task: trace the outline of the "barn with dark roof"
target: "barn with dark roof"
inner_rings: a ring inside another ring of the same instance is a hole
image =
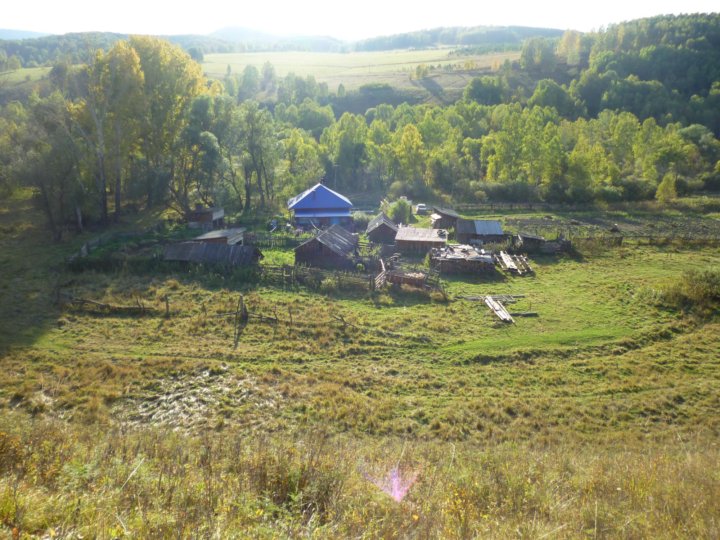
[[[502,242],[507,238],[503,231],[502,226],[498,220],[474,220],[458,219],[456,227],[456,238],[459,243],[465,244]]]
[[[445,246],[447,242],[447,231],[443,229],[417,228],[409,227],[399,227],[395,241],[395,245],[398,251],[405,253],[427,253],[433,248],[437,248]]]
[[[369,222],[366,230],[366,234],[371,242],[382,244],[393,244],[398,230],[397,226],[385,213],[381,213]]]
[[[326,230],[321,232],[315,237],[295,248],[295,263],[327,268],[353,269],[356,263],[358,242],[357,236],[351,233],[339,225],[334,225]]]

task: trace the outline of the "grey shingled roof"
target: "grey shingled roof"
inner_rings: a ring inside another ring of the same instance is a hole
[[[495,236],[500,236],[504,234],[500,222],[496,220],[470,220],[460,219],[456,226],[456,232],[459,234],[469,234]]]
[[[184,242],[165,246],[163,253],[164,261],[178,261],[209,264],[220,264],[234,266],[245,266],[255,264],[258,258],[263,258],[261,253],[255,246],[230,245],[201,242]]]
[[[398,226],[384,213],[380,213],[369,222],[366,231],[366,235],[377,229],[380,225],[384,224],[390,228],[394,231],[398,231]]]
[[[336,224],[309,240],[302,244],[298,248],[316,240],[336,253],[341,256],[347,256],[353,253],[357,246],[357,238],[351,233],[339,225]]]

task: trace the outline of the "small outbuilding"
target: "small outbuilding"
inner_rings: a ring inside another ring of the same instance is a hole
[[[499,220],[476,220],[458,219],[456,227],[456,238],[459,243],[466,244],[480,243],[481,244],[503,242],[506,238]]]
[[[545,238],[541,236],[520,232],[514,240],[514,248],[526,252],[539,252],[547,242]]]
[[[467,274],[490,273],[495,271],[495,261],[492,255],[484,250],[471,245],[458,245],[454,244],[441,248],[436,248],[431,251],[431,267],[437,270],[442,274]]]
[[[233,228],[229,229],[220,229],[207,232],[193,239],[193,241],[198,242],[212,243],[230,245],[243,244],[244,234],[246,230],[245,228]]]
[[[231,266],[252,266],[257,265],[263,256],[259,249],[254,246],[234,245],[229,245],[218,243],[194,242],[183,242],[165,246],[163,253],[163,260],[170,261]]]
[[[431,221],[433,229],[445,229],[456,228],[457,222],[461,217],[455,210],[437,206],[433,206],[431,217]]]
[[[554,254],[570,251],[571,247],[571,242],[562,236],[552,241],[547,241],[544,237],[520,232],[514,239],[514,249],[521,252],[530,253]]]
[[[353,220],[351,214],[352,202],[346,197],[334,191],[323,184],[319,183],[300,194],[288,200],[288,210],[294,214],[294,223],[298,226],[312,228],[324,228],[333,225],[340,225],[349,229],[353,227]]]
[[[295,264],[303,264],[316,267],[346,269],[353,269],[356,263],[358,242],[357,236],[351,233],[339,225],[332,226],[295,248]]]
[[[395,240],[396,249],[401,252],[410,253],[426,253],[432,249],[442,247],[447,244],[447,231],[443,229],[404,227],[400,227],[397,232]]]
[[[224,208],[220,207],[212,207],[206,208],[199,204],[187,215],[189,227],[202,229],[207,231],[224,227]]]
[[[382,211],[378,216],[374,217],[368,224],[366,231],[369,241],[380,244],[393,244],[399,227],[384,213]]]

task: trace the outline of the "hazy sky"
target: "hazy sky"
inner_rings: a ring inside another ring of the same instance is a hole
[[[328,1],[323,0],[237,0],[233,2],[220,0],[132,0],[105,2],[94,0],[9,0],[3,9],[0,24],[2,28],[53,33],[88,31],[109,31],[121,33],[166,34],[194,33],[205,34],[226,26],[241,26],[279,34],[326,35],[348,40],[443,26],[512,25],[547,27],[586,31],[629,19],[668,13],[714,12],[720,9],[719,0],[621,0],[596,0],[591,2],[547,0],[484,1],[480,0],[439,0],[434,2],[397,0]]]

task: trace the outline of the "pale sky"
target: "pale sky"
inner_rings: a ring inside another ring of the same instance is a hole
[[[492,0],[438,0],[434,2],[397,0],[372,0],[350,1],[332,0],[237,0],[233,2],[221,0],[132,0],[105,2],[94,0],[11,0],[2,8],[1,28],[62,34],[67,32],[104,31],[161,35],[176,34],[206,34],[223,27],[240,26],[277,34],[322,35],[351,40],[444,26],[497,26],[516,25],[589,31],[616,22],[654,15],[720,11],[719,0],[598,0],[587,2],[573,2],[553,0]]]

